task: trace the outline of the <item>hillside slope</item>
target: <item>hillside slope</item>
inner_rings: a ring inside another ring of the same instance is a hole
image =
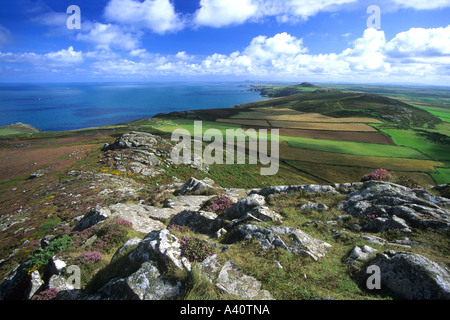
[[[267,107],[278,108],[288,108],[307,113],[319,113],[327,116],[340,118],[343,117],[369,117],[393,123],[403,128],[418,127],[428,127],[432,128],[436,125],[441,123],[442,121],[428,112],[397,100],[379,95],[372,94],[345,92],[337,90],[331,90],[317,89],[315,91],[259,101],[254,103],[244,104],[236,107],[240,109],[254,109]]]

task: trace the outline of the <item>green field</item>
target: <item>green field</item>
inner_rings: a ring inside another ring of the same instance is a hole
[[[297,137],[280,136],[280,141],[285,141],[294,148],[315,150],[355,155],[381,157],[420,159],[426,160],[430,158],[426,155],[418,151],[408,147],[394,146],[366,143],[340,141],[316,139]]]
[[[440,119],[445,122],[450,123],[450,108],[438,107],[424,106],[426,105],[410,104],[416,107],[424,110],[432,114]]]
[[[223,116],[215,121],[202,121],[202,132],[212,128],[219,129],[224,136],[227,129],[247,128],[273,125],[274,120],[285,120],[274,123],[281,129],[290,121],[287,128],[297,123],[310,124],[309,133],[317,130],[315,122],[325,125],[331,137],[333,133],[330,122],[348,130],[354,124],[348,121],[352,119],[361,124],[369,125],[381,134],[391,137],[395,145],[380,144],[369,141],[362,142],[312,138],[307,136],[291,136],[281,135],[279,139],[281,143],[280,158],[291,168],[293,175],[315,180],[319,182],[342,182],[359,180],[362,175],[379,168],[384,168],[398,174],[406,175],[426,184],[439,183],[447,183],[450,179],[448,164],[450,160],[448,144],[450,128],[450,124],[445,122],[450,114],[447,109],[434,106],[411,105],[407,103],[377,95],[331,90],[317,92],[308,87],[304,93],[278,97],[238,106],[230,116]],[[169,134],[178,128],[183,128],[194,134],[193,120],[168,118],[147,124],[148,129],[152,128]],[[421,100],[417,94],[413,94],[414,99],[419,103],[439,100],[435,91],[432,97],[426,97]],[[408,97],[406,87],[396,95],[406,100]],[[284,91],[277,85],[277,92],[288,92],[294,88]],[[262,124],[260,120],[269,120],[268,124]],[[394,88],[388,92],[394,93]]]

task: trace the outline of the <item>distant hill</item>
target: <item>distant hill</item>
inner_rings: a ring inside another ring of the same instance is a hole
[[[266,97],[283,97],[301,93],[306,93],[318,88],[318,87],[312,84],[307,82],[303,82],[303,83],[296,85],[285,86],[275,85],[259,85],[255,86],[249,91],[256,91],[260,92],[261,96]]]
[[[17,134],[31,133],[36,132],[41,132],[43,131],[31,125],[19,122],[17,123],[6,126],[1,126],[0,129],[0,136],[2,135]]]
[[[437,124],[441,123],[441,120],[428,112],[405,103],[398,100],[374,94],[349,92],[344,92],[339,90],[315,87],[308,87],[311,91],[298,94],[287,95],[287,92],[291,92],[303,85],[297,85],[277,89],[278,94],[286,93],[286,95],[242,105],[236,107],[240,109],[251,109],[263,107],[288,108],[307,113],[319,113],[328,116],[340,118],[341,117],[369,117],[397,124],[401,128],[420,127],[427,127],[432,128]]]

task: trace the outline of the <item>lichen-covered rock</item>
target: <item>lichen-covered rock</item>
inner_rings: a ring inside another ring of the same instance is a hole
[[[340,206],[346,213],[358,218],[368,217],[377,218],[382,218],[370,223],[365,228],[378,232],[389,228],[400,229],[406,231],[412,227],[424,229],[430,228],[444,230],[448,230],[450,226],[450,211],[445,208],[450,204],[450,200],[442,197],[432,195],[424,190],[416,189],[410,189],[406,187],[391,183],[378,181],[369,181],[364,183],[361,189],[348,195],[346,199]]]
[[[178,213],[185,210],[197,211],[201,209],[202,205],[214,196],[194,195],[181,195],[165,200],[164,207],[172,209],[174,212]]]
[[[137,296],[141,300],[168,300],[175,299],[180,293],[181,284],[179,283],[174,284],[162,278],[157,266],[153,263],[149,262],[144,262],[138,270],[126,279],[126,282],[129,287]]]
[[[298,229],[282,226],[265,228],[260,226],[247,224],[249,225],[240,225],[233,229],[227,236],[230,242],[234,242],[248,240],[253,238],[259,241],[262,249],[271,249],[278,247],[289,251],[295,254],[297,253],[309,256],[316,261],[327,254],[328,249],[331,245],[323,241],[314,238],[310,236]]]
[[[272,295],[266,290],[261,290],[261,283],[254,278],[245,274],[239,269],[235,263],[229,260],[225,263],[220,272],[217,279],[216,287],[220,290],[228,294],[240,297],[241,299],[256,300],[273,300]]]
[[[441,266],[425,257],[413,253],[389,251],[382,254],[378,254],[376,260],[371,264],[376,265],[380,268],[381,286],[388,289],[397,295],[401,299],[415,300],[450,299],[450,274],[448,269]]]
[[[190,178],[182,187],[179,193],[181,195],[196,194],[198,195],[210,193],[213,194],[213,193],[218,191],[218,188],[214,187],[214,181],[210,179],[207,178],[202,180],[198,180],[194,178]]]
[[[163,278],[155,262],[148,261],[143,263],[138,270],[126,278],[116,279],[112,279],[95,294],[88,297],[87,300],[172,300],[177,298],[181,291],[181,284],[179,283],[174,284],[171,282]]]
[[[297,250],[305,251],[315,260],[324,257],[327,253],[331,245],[325,242],[312,237],[300,230],[295,228],[282,226],[276,227],[270,227],[269,229],[274,232],[278,234],[282,234],[286,235],[291,239],[293,244],[294,250],[291,249],[291,251]]]
[[[168,212],[167,209],[160,209],[140,204],[124,204],[120,203],[106,207],[103,207],[98,205],[83,217],[74,228],[75,231],[81,231],[98,224],[107,219],[116,217],[124,219],[131,222],[135,230],[140,232],[147,233],[165,228],[165,225],[160,221],[152,219],[151,217],[169,218],[174,212],[172,211]],[[159,216],[157,213],[159,210]]]
[[[182,226],[188,226],[192,231],[211,235],[215,233],[225,225],[223,221],[215,213],[206,211],[198,211],[184,210],[171,219],[168,225],[169,226],[177,225]]]
[[[145,238],[140,241],[136,249],[130,253],[129,258],[131,262],[139,265],[147,261],[157,261],[159,265],[166,269],[170,266],[168,265],[171,264],[177,268],[182,269],[191,270],[191,263],[181,254],[180,243],[177,237],[172,234],[166,229],[162,229],[162,230],[150,232]]]
[[[311,210],[324,211],[328,210],[328,208],[325,204],[321,203],[317,203],[309,202],[300,207],[301,210]]]
[[[334,187],[330,185],[294,185],[290,186],[271,186],[265,187],[261,189],[256,189],[252,190],[250,194],[258,194],[266,197],[272,194],[288,193],[297,192],[320,193],[338,193]]]
[[[357,265],[361,263],[363,263],[369,260],[371,254],[377,251],[377,250],[369,246],[365,245],[363,246],[356,246],[345,261],[346,264],[351,265]]]
[[[168,143],[160,137],[149,133],[141,132],[131,132],[124,134],[115,140],[114,144],[107,144],[103,147],[102,151],[112,150],[116,150],[132,148],[140,148],[149,149],[156,148],[160,145],[167,145]]]
[[[266,204],[264,196],[256,194],[251,194],[245,198],[240,201],[236,203],[225,211],[222,216],[225,219],[230,220],[242,218],[248,212],[256,207],[260,206],[264,206]]]

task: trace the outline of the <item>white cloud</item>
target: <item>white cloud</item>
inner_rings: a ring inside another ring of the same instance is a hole
[[[437,9],[446,7],[450,7],[450,0],[390,0],[392,1],[396,4],[402,7],[409,8],[413,8],[419,10],[426,10]]]
[[[337,9],[340,5],[357,2],[357,0],[319,0],[321,1],[313,0],[270,0],[268,1],[263,1],[262,8],[267,8],[267,15],[274,15],[279,17],[278,21],[288,21],[296,17],[300,17],[301,19],[306,20],[310,17],[313,16],[322,11],[326,11],[333,10]]]
[[[110,50],[111,49],[128,50],[133,50],[137,48],[140,42],[139,39],[139,35],[128,32],[123,31],[122,28],[116,25],[110,24],[95,23],[90,30],[86,33],[78,33],[76,39],[78,40],[85,41],[90,43],[94,45],[96,49]]]
[[[419,28],[411,28],[410,30],[397,34],[386,46],[386,50],[389,55],[395,57],[426,57],[450,55],[450,25],[445,28],[433,28],[429,29]]]
[[[173,31],[177,31],[183,28],[183,23],[181,18],[175,11],[173,4],[168,0],[144,0],[143,2],[134,0],[111,0],[107,5],[105,9],[105,17],[109,20],[113,22],[129,25],[132,25],[139,28],[147,28],[157,33],[163,34],[164,33]]]
[[[256,59],[263,60],[270,60],[275,59],[281,56],[286,55],[290,56],[305,52],[308,50],[303,47],[303,40],[292,36],[284,32],[275,35],[274,37],[268,38],[265,36],[259,36],[253,39],[248,47],[244,50],[244,54]]]
[[[57,65],[69,65],[76,64],[80,63],[84,61],[83,55],[81,51],[74,51],[74,49],[71,45],[67,50],[63,49],[57,52],[54,52],[45,54],[45,58]]]
[[[450,27],[430,29],[413,28],[397,34],[389,42],[382,30],[366,29],[361,37],[350,43],[348,48],[339,52],[323,54],[310,53],[304,44],[303,40],[287,33],[279,33],[270,37],[261,35],[252,39],[247,46],[230,54],[216,53],[208,56],[192,55],[185,51],[165,55],[151,52],[134,45],[125,51],[110,50],[110,46],[114,45],[115,37],[106,37],[105,34],[114,34],[108,27],[114,30],[113,25],[97,25],[84,36],[95,36],[93,30],[104,31],[98,33],[104,36],[105,40],[94,42],[100,47],[95,51],[82,52],[75,51],[73,47],[45,54],[29,53],[0,53],[0,65],[1,69],[33,70],[63,69],[80,63],[91,75],[103,78],[119,78],[144,79],[152,77],[165,76],[179,77],[186,76],[215,76],[251,78],[268,80],[311,81],[406,81],[446,83],[450,80]]]
[[[200,0],[200,8],[196,13],[194,20],[195,24],[202,26],[221,27],[234,24],[241,24],[253,17],[258,13],[258,5],[251,0]]]
[[[417,30],[413,29],[397,35],[391,41],[387,41],[383,31],[371,28],[366,30],[361,37],[351,43],[349,47],[341,52],[325,54],[315,54],[309,53],[302,40],[286,33],[280,33],[271,37],[259,36],[252,39],[247,47],[229,54],[216,53],[206,57],[194,56],[182,51],[174,55],[161,55],[149,53],[145,50],[134,50],[128,59],[112,59],[105,61],[98,61],[93,64],[94,69],[100,74],[111,76],[115,74],[119,76],[133,75],[142,78],[158,76],[208,76],[251,77],[270,80],[294,80],[314,79],[318,81],[378,81],[440,81],[450,78],[449,70],[450,56],[447,51],[448,47],[442,39],[438,43],[442,44],[439,56],[431,56],[428,51],[420,51],[420,48],[426,48],[431,46],[433,35],[446,33],[446,27],[441,30],[425,29],[429,37],[423,37],[422,42],[409,45],[410,51],[406,50],[409,38],[413,39]],[[392,53],[400,50],[404,52],[401,57]]]
[[[299,19],[306,20],[310,17],[315,15],[319,12],[327,10],[334,10],[341,5],[355,2],[358,0],[257,0],[200,0],[200,9],[196,12],[194,23],[198,26],[202,26],[221,27],[236,24],[241,24],[250,21],[258,21],[265,17],[275,17],[280,23],[293,22],[298,22]]]
[[[29,65],[34,66],[39,68],[52,67],[71,67],[76,64],[82,63],[84,60],[83,52],[79,51],[75,51],[71,45],[68,49],[63,49],[59,51],[55,52],[51,52],[46,54],[37,54],[33,52],[21,53],[12,53],[10,52],[6,53],[0,52],[0,62],[9,64],[22,65]]]
[[[349,63],[351,69],[359,71],[388,71],[390,67],[389,63],[385,62],[386,57],[384,54],[384,48],[386,44],[386,41],[384,32],[373,28],[369,28],[364,31],[363,37],[357,39],[353,44],[353,48],[349,48],[343,51],[341,55],[341,58]]]

